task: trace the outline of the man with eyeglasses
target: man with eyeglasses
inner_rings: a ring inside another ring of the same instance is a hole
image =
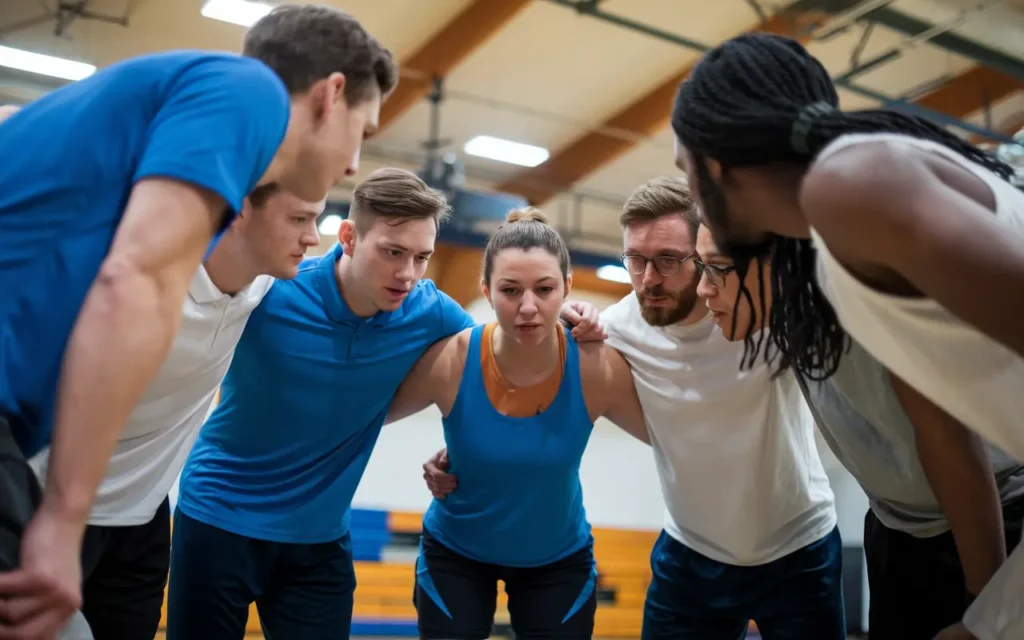
[[[730,272],[725,265],[705,264],[695,252],[699,218],[687,184],[682,178],[656,178],[636,190],[627,201],[620,216],[625,248],[622,259],[635,291],[600,314],[611,344],[631,365],[667,507],[664,528],[651,554],[652,580],[646,599],[642,639],[739,638],[753,619],[765,637],[830,639],[845,637],[841,574],[841,546],[833,495],[815,444],[813,418],[792,372],[774,378],[763,361],[742,372],[743,341],[730,342],[718,327],[701,290],[723,284]],[[436,495],[451,492],[457,479],[442,473],[443,451],[425,465],[427,484]]]
[[[845,638],[845,622],[841,584],[841,544],[832,492],[815,444],[813,418],[792,372],[774,378],[763,360],[742,372],[743,342],[728,341],[707,306],[704,289],[723,284],[729,270],[703,262],[695,251],[699,219],[688,185],[682,178],[657,178],[638,188],[625,203],[620,219],[624,234],[623,264],[630,275],[634,293],[601,313],[609,344],[621,352],[631,366],[644,412],[667,509],[664,528],[651,554],[652,581],[646,598],[642,638],[740,638],[752,619],[765,637]]]

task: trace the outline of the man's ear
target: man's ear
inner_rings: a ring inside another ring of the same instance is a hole
[[[352,256],[354,251],[357,233],[354,222],[349,219],[344,219],[341,224],[338,231],[338,240],[342,247],[345,254]]]

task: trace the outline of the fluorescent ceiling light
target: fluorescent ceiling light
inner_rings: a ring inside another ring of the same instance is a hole
[[[207,0],[201,10],[201,15],[208,18],[222,21],[246,27],[250,27],[272,10],[273,6],[267,3],[248,0]]]
[[[80,80],[93,74],[96,70],[95,66],[58,57],[35,53],[3,46],[0,46],[0,66],[6,67],[43,75],[74,81]]]
[[[535,146],[484,135],[480,135],[469,140],[464,147],[465,153],[476,156],[526,167],[534,167],[540,165],[548,159],[549,153],[547,149]]]
[[[609,281],[626,284],[631,284],[630,274],[624,267],[616,265],[606,265],[599,267],[596,271],[596,275],[600,278]]]
[[[336,214],[329,214],[321,220],[318,226],[318,229],[321,234],[328,235],[335,235],[339,232],[342,221],[342,217]]]

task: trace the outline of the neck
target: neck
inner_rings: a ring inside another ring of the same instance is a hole
[[[253,282],[257,276],[261,275],[261,271],[244,247],[244,243],[229,229],[221,238],[204,264],[208,275],[216,287],[222,292],[229,295],[234,295]]]
[[[800,205],[800,194],[803,180],[807,168],[787,163],[764,168],[764,173],[758,177],[762,185],[757,194],[760,210],[763,214],[763,220],[767,231],[780,236],[805,239],[810,237],[809,225]]]
[[[359,286],[354,275],[350,256],[344,253],[335,265],[335,280],[342,298],[354,315],[361,318],[369,318],[376,314],[379,309],[368,299],[358,295]]]
[[[537,377],[547,376],[559,363],[559,346],[556,332],[563,329],[558,325],[536,345],[524,345],[518,343],[498,325],[495,328],[492,340],[492,348],[495,360],[503,375],[515,384],[517,378],[530,379],[534,382]]]
[[[681,320],[676,323],[677,326],[687,326],[695,324],[704,319],[710,312],[706,305],[702,303],[703,299],[699,299],[690,312],[690,313]]]

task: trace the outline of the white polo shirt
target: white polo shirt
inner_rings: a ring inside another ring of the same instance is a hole
[[[129,526],[149,523],[174,484],[214,400],[217,390],[227,371],[249,316],[275,282],[271,276],[261,276],[235,296],[220,292],[201,265],[194,277],[183,306],[182,322],[167,358],[130,417],[118,441],[106,475],[102,481],[88,524],[103,526]],[[41,480],[46,478],[49,448],[30,460]]]
[[[631,366],[640,402],[644,411],[667,510],[664,529],[674,539],[705,556],[730,565],[760,565],[781,558],[828,535],[837,524],[834,499],[815,441],[813,417],[791,372],[772,379],[770,369],[762,362],[749,371],[740,371],[744,343],[727,341],[710,316],[690,326],[651,327],[643,318],[636,296],[632,293],[600,315],[608,333],[608,344],[621,352]]]

